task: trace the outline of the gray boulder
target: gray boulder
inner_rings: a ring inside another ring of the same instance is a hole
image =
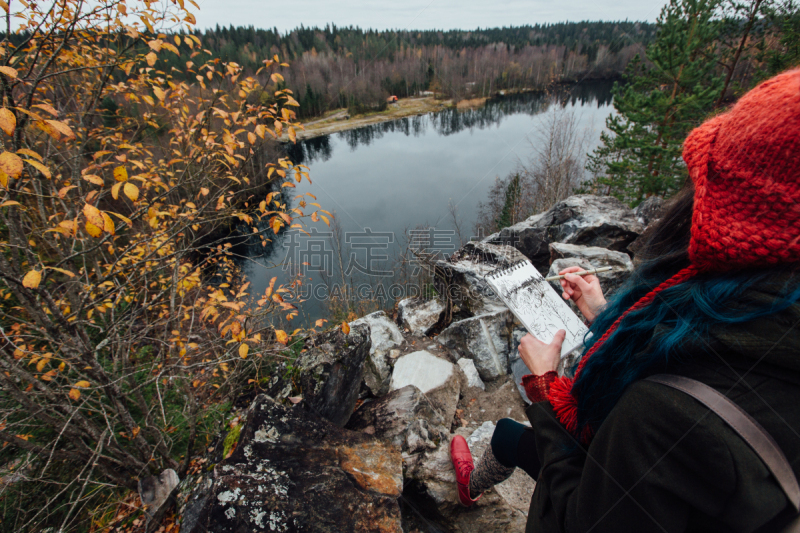
[[[638,220],[646,227],[640,236],[628,245],[627,251],[638,261],[640,254],[654,232],[657,223],[665,213],[665,203],[662,198],[655,196],[651,196],[638,205],[634,210]]]
[[[646,227],[659,220],[663,214],[665,202],[664,199],[658,196],[650,196],[638,205],[634,210],[634,214],[639,222],[646,228]]]
[[[612,267],[614,271],[597,274],[605,296],[610,295],[626,281],[633,270],[633,263],[628,254],[603,248],[562,243],[551,243],[549,246],[552,262],[547,276],[557,275],[562,270],[571,266],[579,266],[585,269],[608,267]],[[560,294],[561,285],[557,282],[553,285]]]
[[[364,381],[374,396],[380,396],[388,392],[389,380],[391,369],[391,360],[389,352],[404,341],[402,333],[395,323],[382,310],[365,316],[350,323],[351,331],[354,326],[365,325],[369,327],[371,344],[369,355],[365,368]]]
[[[438,342],[455,351],[462,357],[470,358],[474,363],[481,378],[486,381],[491,381],[506,374],[508,369],[508,360],[510,344],[509,339],[513,318],[513,314],[504,307],[500,310],[476,316],[455,322],[443,331],[437,338]]]
[[[412,335],[423,336],[428,334],[439,321],[445,310],[445,306],[438,299],[432,299],[426,300],[418,298],[408,298],[398,302],[398,321],[403,327],[407,328]]]
[[[266,388],[266,394],[277,399],[284,399],[302,393],[304,406],[340,427],[344,426],[354,410],[371,346],[369,327],[363,324],[352,326],[347,336],[338,328],[313,338],[307,343],[305,352],[301,353],[294,363],[291,377],[285,372],[276,372]]]
[[[645,228],[641,235],[628,246],[628,251],[635,257],[634,261],[639,261],[641,253],[647,243],[654,232],[658,221],[662,218],[666,210],[666,204],[660,197],[652,196],[641,203],[634,211],[640,222],[642,222]]]
[[[474,387],[482,389],[480,390],[485,390],[485,385],[481,379],[474,362],[470,359],[465,358],[461,358],[456,362],[461,369],[465,376],[469,387]]]
[[[395,363],[391,379],[390,391],[395,391],[413,385],[423,393],[441,416],[446,427],[450,426],[454,416],[461,390],[461,378],[454,365],[446,360],[437,357],[427,351],[422,350],[407,354],[397,359]]]
[[[362,431],[390,442],[403,452],[411,454],[436,448],[437,444],[448,438],[449,430],[444,418],[427,397],[415,385],[407,385],[379,399],[362,405],[353,415],[347,425],[347,429]]]
[[[486,242],[509,245],[518,249],[543,273],[548,270],[550,255],[548,245],[552,242],[557,242],[601,247],[616,251],[624,251],[627,247],[643,230],[642,224],[638,221],[632,210],[615,198],[589,195],[576,195],[563,200],[546,212],[535,215],[486,238]]]
[[[478,241],[469,241],[460,250],[455,253],[453,257],[457,259],[466,259],[478,263],[491,265],[495,268],[504,268],[526,258],[515,248],[510,246],[494,244],[488,242]]]
[[[402,460],[399,451],[392,445],[375,439],[364,433],[344,430],[302,409],[283,406],[264,395],[259,395],[250,407],[235,450],[231,457],[214,466],[213,472],[197,481],[192,495],[182,498],[181,531],[187,533],[225,533],[281,531],[309,531],[313,532],[350,531],[366,532],[381,531],[401,533],[402,529],[398,499],[402,490]]]
[[[146,525],[145,530],[149,532],[158,524],[166,511],[174,502],[174,497],[180,482],[178,475],[173,469],[167,469],[157,476],[150,476],[139,480],[138,485],[138,490],[143,507],[146,519]]]

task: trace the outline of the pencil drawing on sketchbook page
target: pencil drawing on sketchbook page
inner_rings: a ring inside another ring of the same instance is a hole
[[[566,337],[562,347],[562,358],[583,344],[584,337],[588,330],[581,320],[569,307],[561,297],[528,260],[524,260],[490,274],[485,278],[497,295],[506,305],[529,332],[543,342],[551,342],[556,332],[560,329],[566,330]]]

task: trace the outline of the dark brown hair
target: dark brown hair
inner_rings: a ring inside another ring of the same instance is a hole
[[[694,185],[688,178],[682,189],[665,205],[662,217],[645,232],[647,239],[643,247],[636,255],[636,260],[639,267],[645,269],[647,278],[658,273],[663,275],[665,279],[689,265],[688,249],[690,240],[694,195]]]

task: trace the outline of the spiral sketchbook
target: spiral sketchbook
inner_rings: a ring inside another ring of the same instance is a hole
[[[560,329],[566,330],[566,337],[562,347],[561,356],[563,357],[582,346],[584,337],[588,330],[581,320],[561,297],[528,260],[522,260],[488,275],[486,279],[494,291],[529,332],[540,340],[547,343],[551,342],[556,332]]]

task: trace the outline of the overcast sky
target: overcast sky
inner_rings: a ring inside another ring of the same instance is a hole
[[[382,0],[286,0],[282,1],[236,0],[196,0],[202,9],[196,15],[198,28],[205,29],[216,25],[253,26],[260,28],[276,27],[283,32],[301,25],[321,27],[331,22],[339,26],[351,25],[379,29],[469,29],[565,21],[598,20],[621,20],[654,21],[666,0],[396,0],[392,1]]]

